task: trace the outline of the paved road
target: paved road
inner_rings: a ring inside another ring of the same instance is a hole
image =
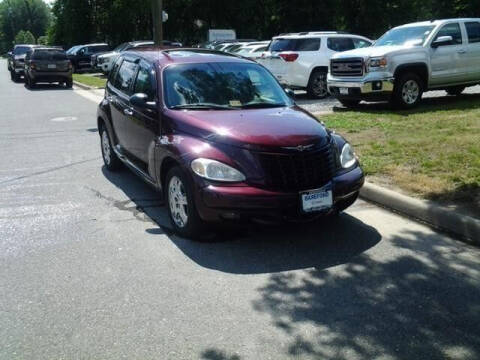
[[[219,233],[217,241],[204,244],[192,242],[172,235],[160,196],[127,171],[113,175],[103,170],[95,121],[96,105],[83,92],[45,87],[32,92],[8,80],[4,62],[0,62],[0,248],[0,359],[198,359],[221,360],[256,359],[480,359],[480,251],[423,226],[360,201],[335,222],[277,228],[256,226]]]

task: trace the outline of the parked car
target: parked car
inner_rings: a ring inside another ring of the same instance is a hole
[[[273,38],[268,49],[258,61],[273,73],[281,83],[293,89],[299,89],[306,90],[308,94],[311,98],[324,98],[328,96],[327,85],[327,78],[328,68],[331,56],[338,52],[359,48],[367,47],[371,45],[373,41],[361,36],[337,32],[303,32],[301,33],[285,34]]]
[[[263,52],[265,52],[268,48],[270,41],[262,41],[264,42],[260,42],[246,43],[242,46],[234,51],[233,52],[234,54],[248,58],[254,60],[260,58]]]
[[[246,43],[258,41],[255,39],[229,39],[227,40],[219,40],[208,43],[207,42],[205,46],[207,49],[211,49],[218,50],[227,46],[231,44],[238,43]]]
[[[108,74],[112,68],[113,64],[121,52],[133,49],[142,47],[146,47],[154,45],[154,42],[150,40],[146,40],[142,41],[136,41],[123,43],[116,47],[113,51],[102,54],[97,57],[97,63],[96,68],[106,74]]]
[[[20,77],[24,75],[24,67],[26,54],[32,49],[38,45],[25,44],[20,45],[15,45],[13,51],[9,52],[8,55],[7,66],[11,76],[12,81],[16,82],[20,81]]]
[[[343,137],[329,130],[312,115],[296,106],[289,91],[284,90],[270,72],[255,62],[231,55],[199,49],[164,50],[150,48],[124,52],[117,59],[107,82],[104,99],[99,105],[97,117],[103,158],[106,169],[114,171],[124,164],[147,182],[163,193],[173,227],[177,233],[189,237],[199,237],[205,224],[233,220],[251,219],[312,220],[342,211],[354,202],[364,181],[364,176],[351,147]]]
[[[475,19],[452,19],[421,22],[404,25],[394,28],[378,39],[372,47],[345,52],[332,57],[328,82],[329,91],[347,107],[356,106],[361,100],[374,101],[389,101],[395,106],[401,108],[414,108],[420,101],[424,91],[445,89],[449,95],[458,95],[468,86],[472,86],[480,83],[480,19]]]
[[[71,89],[73,83],[72,76],[72,65],[65,51],[55,47],[37,47],[30,50],[27,54],[25,60],[25,82],[28,88],[34,88],[37,83],[44,82],[51,83],[58,82],[60,86],[62,84]]]
[[[87,70],[91,69],[91,56],[95,54],[105,52],[110,50],[108,44],[102,43],[100,44],[91,44],[81,45],[73,47],[67,51],[67,55],[72,64],[73,70],[74,73],[80,70]]]

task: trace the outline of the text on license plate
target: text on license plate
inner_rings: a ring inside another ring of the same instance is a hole
[[[48,64],[48,69],[55,69],[56,68],[56,64]]]
[[[328,209],[333,205],[333,201],[332,190],[318,189],[320,190],[314,190],[307,192],[301,194],[303,211],[306,212],[318,211]]]
[[[339,88],[339,93],[343,95],[348,95],[349,93],[349,89],[347,88]]]

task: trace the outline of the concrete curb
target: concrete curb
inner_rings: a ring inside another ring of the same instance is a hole
[[[419,220],[439,229],[459,236],[461,240],[473,244],[480,245],[480,220],[472,217],[460,214],[451,209],[439,205],[429,201],[416,199],[367,182],[362,189],[360,193],[361,198],[410,217]]]
[[[103,89],[103,87],[93,87],[89,86],[77,81],[73,81],[73,84],[78,87],[84,90],[94,90]]]

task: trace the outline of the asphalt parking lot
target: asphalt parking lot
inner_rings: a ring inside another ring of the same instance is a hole
[[[221,230],[210,243],[195,243],[172,234],[161,196],[128,171],[116,174],[108,173],[103,167],[95,118],[97,97],[94,92],[40,86],[33,91],[11,82],[3,59],[0,63],[0,140],[0,359],[202,359],[219,360],[272,359],[480,359],[480,250],[361,200],[334,222],[277,226],[253,225]]]

